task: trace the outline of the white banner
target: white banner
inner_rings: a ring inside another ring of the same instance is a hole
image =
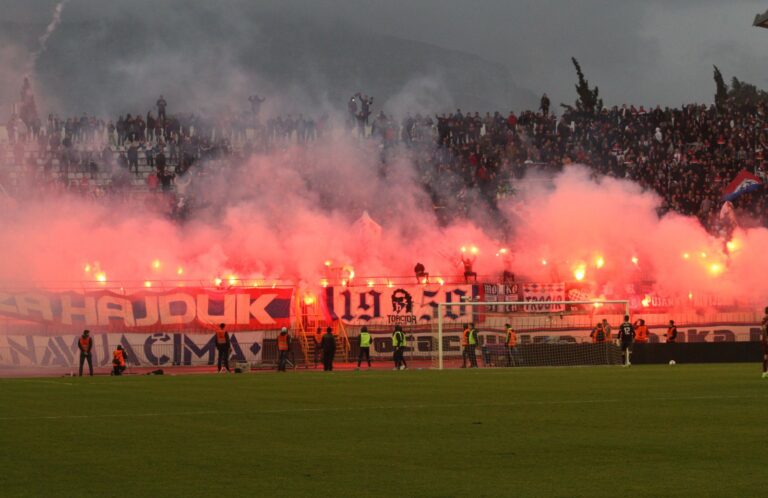
[[[523,286],[523,300],[532,304],[527,304],[523,307],[525,312],[559,312],[565,310],[565,305],[561,304],[552,305],[546,303],[553,301],[565,301],[565,283],[525,283]]]
[[[324,304],[326,314],[330,320],[340,319],[347,325],[426,325],[437,322],[438,303],[456,303],[456,306],[445,306],[443,319],[445,323],[468,321],[472,313],[471,307],[461,304],[473,298],[473,289],[471,285],[449,285],[428,284],[408,286],[336,287],[326,287]]]
[[[520,285],[515,283],[511,284],[495,284],[483,283],[481,287],[480,301],[493,302],[514,302],[520,300]],[[509,313],[519,311],[519,307],[515,305],[505,305],[501,307],[494,305],[488,305],[485,309],[486,312],[500,312]]]

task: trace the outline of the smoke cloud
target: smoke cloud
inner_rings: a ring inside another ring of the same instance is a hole
[[[128,286],[141,286],[143,281],[190,279],[210,284],[214,278],[234,276],[249,285],[287,279],[315,292],[326,275],[325,261],[354,268],[359,278],[411,277],[415,262],[423,262],[433,278],[459,279],[463,270],[459,266],[460,247],[478,247],[475,270],[497,280],[504,268],[529,281],[574,281],[574,271],[582,269],[595,297],[628,295],[627,286],[642,280],[655,281],[655,291],[664,295],[715,295],[751,301],[768,293],[764,277],[768,264],[761,249],[768,241],[768,231],[762,228],[737,231],[729,255],[722,241],[711,236],[693,219],[673,214],[658,218],[659,198],[631,182],[609,178],[593,178],[586,168],[571,165],[553,178],[531,175],[520,183],[523,194],[501,203],[497,223],[508,228],[501,238],[498,227],[489,231],[470,219],[441,226],[433,212],[430,200],[418,184],[415,168],[406,154],[382,174],[374,145],[340,135],[309,148],[293,146],[271,154],[253,155],[227,171],[210,171],[194,180],[189,191],[206,202],[189,222],[179,225],[149,209],[137,212],[120,202],[88,201],[68,196],[50,196],[26,201],[10,208],[0,229],[0,244],[4,249],[0,280],[20,284],[85,281],[94,284],[96,272],[103,272],[109,281]],[[507,257],[497,255],[501,247],[511,250]]]
[[[61,15],[64,7],[68,2],[70,0],[61,0],[54,8],[52,18],[45,31],[40,37],[38,41],[38,47],[31,55],[28,74],[32,72],[40,55],[46,51],[49,38],[55,32],[61,21]]]

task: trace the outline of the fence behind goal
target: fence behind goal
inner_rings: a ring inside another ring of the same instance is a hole
[[[622,353],[615,343],[618,326],[629,313],[629,303],[625,300],[609,301],[494,302],[464,302],[460,304],[442,303],[438,304],[438,320],[432,327],[433,347],[431,366],[438,369],[476,366],[493,367],[604,365],[622,364]],[[471,320],[477,330],[478,344],[474,346],[463,344],[462,336],[466,323],[450,323],[443,319],[456,306],[468,306],[472,307]],[[506,328],[508,323],[515,332],[518,341],[515,347],[508,347]],[[604,320],[608,323],[602,342],[598,334],[592,334],[596,326]]]

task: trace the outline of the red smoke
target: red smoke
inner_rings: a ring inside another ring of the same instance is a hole
[[[269,284],[279,278],[315,289],[326,275],[325,260],[336,266],[352,266],[363,284],[366,277],[412,276],[415,263],[420,260],[432,277],[457,278],[462,274],[459,247],[477,245],[475,271],[498,280],[505,267],[522,279],[544,281],[574,279],[573,271],[583,269],[585,281],[595,284],[595,295],[623,293],[626,285],[640,279],[653,280],[658,291],[665,294],[709,293],[743,299],[764,299],[768,293],[768,260],[763,253],[768,244],[768,229],[753,229],[735,232],[736,249],[727,258],[721,241],[710,236],[695,219],[672,215],[657,219],[658,197],[627,181],[605,178],[593,180],[586,169],[572,165],[553,180],[531,178],[517,186],[519,195],[501,203],[500,216],[507,216],[511,229],[503,243],[468,220],[439,227],[429,199],[418,184],[414,168],[405,159],[390,165],[383,176],[374,146],[337,137],[326,143],[250,157],[241,167],[226,173],[210,173],[208,177],[196,180],[190,191],[205,195],[209,204],[181,226],[147,210],[135,211],[118,202],[88,201],[68,196],[23,201],[4,214],[0,230],[1,248],[0,281],[25,286],[35,282],[75,288],[82,280],[95,285],[95,271],[85,272],[85,265],[97,266],[111,282],[136,286],[181,278],[212,283],[214,278],[235,278],[246,285]]]

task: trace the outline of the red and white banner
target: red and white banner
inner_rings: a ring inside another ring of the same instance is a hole
[[[197,288],[178,288],[159,292],[146,291],[129,294],[121,294],[106,290],[82,293],[70,292],[57,293],[42,291],[16,292],[0,292],[0,315],[47,325],[59,333],[86,328],[97,331],[124,332],[157,331],[210,330],[219,323],[225,323],[228,330],[253,330],[272,329],[290,325],[292,288],[271,289],[255,288],[216,290]]]

